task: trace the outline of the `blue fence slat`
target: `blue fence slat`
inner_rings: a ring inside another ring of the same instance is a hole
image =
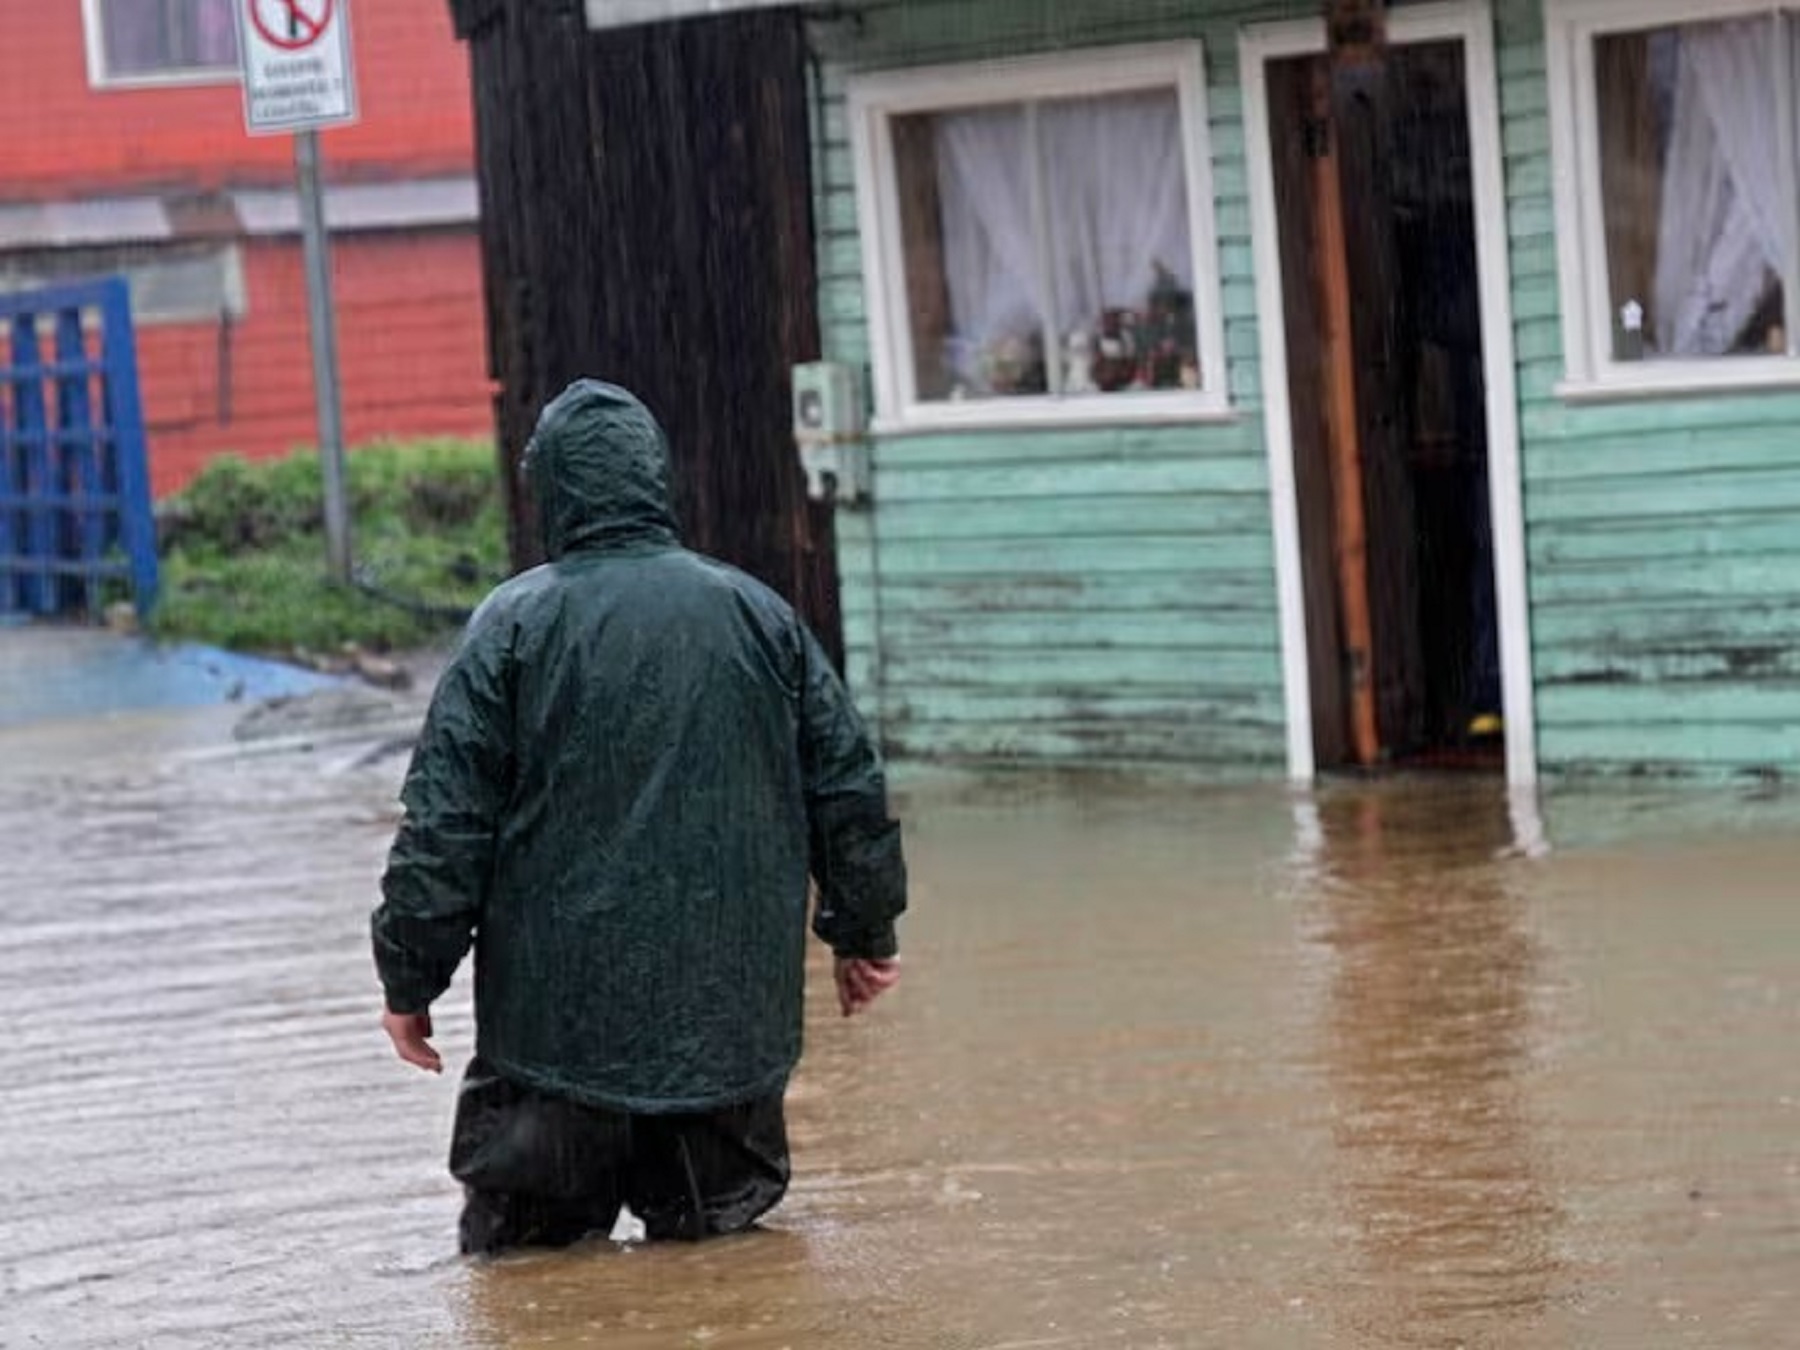
[[[0,431],[4,438],[0,460],[0,480],[10,504],[0,515],[0,556],[8,559],[0,589],[0,608],[10,612],[27,612],[25,570],[30,498],[25,442],[19,433],[23,418],[19,405],[24,385],[8,381],[4,426]],[[13,346],[14,325],[9,318],[4,327],[8,355],[7,374],[12,374],[16,357]]]
[[[106,514],[120,511],[123,501],[115,494],[87,494],[59,493],[29,497],[0,491],[0,511],[21,511],[41,501],[56,510],[75,513],[90,509],[101,513],[103,526]]]
[[[80,582],[96,577],[129,581],[130,577],[129,565],[125,560],[103,562],[96,564],[77,559],[57,560],[46,563],[42,559],[22,556],[9,558],[0,554],[0,568],[10,566],[48,572]]]
[[[83,609],[97,614],[109,587],[128,582],[140,613],[146,615],[156,600],[158,576],[145,435],[128,290],[123,278],[108,279],[0,297],[0,330],[7,342],[0,364],[0,612],[47,614]],[[90,352],[90,331],[98,326],[98,355]],[[51,351],[44,351],[45,328],[52,329]]]
[[[20,482],[29,501],[18,529],[28,560],[40,565],[28,565],[21,578],[21,598],[24,609],[39,615],[52,615],[59,608],[56,581],[49,569],[43,565],[56,556],[53,514],[41,499],[54,488],[48,444],[48,424],[37,321],[34,316],[18,315],[12,322],[11,347],[13,369],[27,378],[15,388],[15,443],[19,450]]]
[[[159,582],[158,561],[147,461],[147,445],[140,392],[128,286],[122,277],[101,283],[101,308],[104,319],[102,343],[107,421],[111,429],[113,456],[118,490],[126,505],[121,516],[122,541],[130,563],[136,601],[140,614],[147,615],[156,602]]]
[[[56,337],[58,428],[52,444],[63,446],[67,454],[56,484],[64,495],[65,508],[62,552],[73,553],[89,566],[101,562],[105,546],[106,517],[93,503],[101,497],[100,455],[104,452],[95,437],[91,383],[96,368],[87,360],[86,340],[79,311],[64,309],[58,313]],[[99,613],[101,599],[97,587],[88,587],[85,602],[90,612]]]
[[[10,371],[0,368],[0,383],[24,383],[74,373],[87,362],[65,364],[54,359],[37,365],[28,370]],[[53,314],[67,311],[49,311]]]
[[[121,277],[106,277],[89,280],[65,282],[32,290],[0,294],[0,320],[22,315],[40,316],[65,309],[84,309],[96,306],[102,302],[104,291],[116,285],[123,287],[125,283]]]
[[[12,433],[11,388],[0,388],[0,455],[0,558],[12,557],[17,547],[17,522],[24,497],[16,489],[15,461],[17,452]],[[19,610],[18,577],[10,568],[0,565],[0,616]]]

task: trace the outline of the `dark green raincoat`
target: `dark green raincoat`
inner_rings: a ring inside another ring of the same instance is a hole
[[[634,397],[614,387],[584,380],[544,410],[525,467],[540,504],[550,562],[499,587],[477,612],[435,696],[403,790],[404,812],[372,923],[377,967],[392,1011],[420,1012],[441,994],[473,941],[479,1054],[509,1079],[601,1107],[648,1113],[706,1110],[781,1090],[799,1055],[809,870],[820,888],[814,931],[842,957],[891,957],[906,891],[898,827],[889,817],[879,761],[827,658],[787,604],[749,576],[680,547],[669,501],[667,445],[659,425]]]

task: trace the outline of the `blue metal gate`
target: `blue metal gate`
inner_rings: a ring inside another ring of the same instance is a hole
[[[122,277],[0,297],[0,615],[97,615],[108,600],[130,595],[142,615],[154,605],[157,587],[157,560],[129,293]]]

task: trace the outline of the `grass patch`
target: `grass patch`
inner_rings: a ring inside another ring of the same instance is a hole
[[[451,634],[486,593],[509,573],[504,517],[493,448],[488,442],[432,441],[368,445],[347,456],[356,587],[335,586],[326,575],[321,466],[313,451],[255,463],[231,455],[212,461],[187,490],[161,503],[162,594],[152,622],[156,635],[263,653],[333,652],[349,642],[376,651],[420,645]]]

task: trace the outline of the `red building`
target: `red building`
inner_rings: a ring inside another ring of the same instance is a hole
[[[227,451],[265,457],[314,443],[315,423],[291,137],[249,137],[244,129],[232,0],[64,0],[50,5],[8,4],[9,39],[0,45],[0,102],[8,132],[0,141],[0,289],[102,272],[125,272],[132,281],[155,492],[178,489],[210,457]],[[467,66],[442,6],[364,3],[351,12],[362,121],[321,135],[328,181],[327,214],[333,232],[345,429],[352,444],[382,437],[491,433]]]

